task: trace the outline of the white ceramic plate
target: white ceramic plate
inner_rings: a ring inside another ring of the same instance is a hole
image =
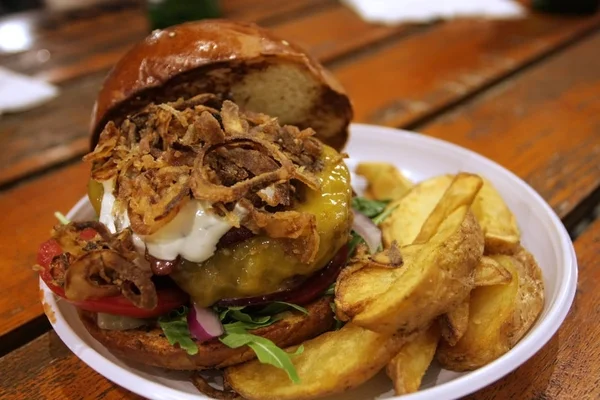
[[[566,316],[574,297],[577,279],[576,257],[570,239],[559,218],[535,191],[515,175],[488,159],[452,144],[415,133],[374,126],[354,124],[347,152],[351,155],[350,166],[360,160],[375,160],[395,163],[409,178],[417,182],[436,175],[464,171],[482,174],[493,182],[515,214],[523,233],[522,243],[535,255],[543,271],[546,300],[541,316],[535,325],[516,347],[494,362],[474,372],[458,373],[447,371],[434,364],[425,376],[421,390],[414,394],[402,396],[402,400],[453,399],[466,395],[492,383],[512,371],[536,353],[555,333]],[[73,306],[57,300],[41,281],[40,284],[45,293],[45,301],[55,314],[50,318],[55,331],[72,351],[88,365],[115,383],[145,397],[155,399],[204,399],[189,381],[187,373],[168,372],[155,368],[144,367],[116,358],[91,337],[81,323]],[[394,398],[389,380],[381,374],[358,389],[329,399],[375,399]],[[95,215],[87,199],[83,197],[66,216],[74,220],[90,219]]]

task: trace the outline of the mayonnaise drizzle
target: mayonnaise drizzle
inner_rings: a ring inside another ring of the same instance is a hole
[[[154,234],[145,236],[133,233],[133,241],[136,248],[142,254],[146,251],[155,258],[163,260],[173,260],[179,256],[189,261],[196,262],[203,262],[212,256],[220,239],[233,225],[226,219],[213,214],[207,211],[210,207],[202,202],[195,200],[189,200],[173,219]],[[116,200],[113,193],[114,180],[103,181],[104,190],[99,219],[113,234],[131,225],[126,211],[119,214],[115,208]],[[247,211],[242,207],[236,206],[234,213],[241,218]]]

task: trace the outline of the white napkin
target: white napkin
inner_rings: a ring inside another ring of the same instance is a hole
[[[25,111],[38,106],[50,100],[58,95],[58,88],[44,81],[14,72],[0,66],[0,114],[5,113]]]
[[[389,25],[404,22],[427,22],[439,19],[450,19],[458,17],[479,17],[505,19],[523,17],[526,11],[518,2],[511,0],[342,0],[367,22],[388,24]]]

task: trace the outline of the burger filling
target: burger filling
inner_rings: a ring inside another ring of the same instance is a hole
[[[226,345],[237,335],[271,324],[280,319],[276,314],[288,309],[305,310],[291,303],[305,304],[330,292],[329,287],[347,258],[352,219],[350,175],[339,153],[315,139],[313,130],[279,125],[276,119],[262,114],[241,111],[235,104],[211,94],[203,94],[190,99],[149,106],[118,123],[110,122],[105,126],[95,150],[83,158],[93,163],[88,195],[99,217],[98,221],[69,223],[54,227],[51,240],[43,244],[38,255],[40,275],[54,292],[84,310],[94,311],[100,327],[108,329],[131,329],[143,324],[160,325],[171,344],[177,344],[191,355],[198,351],[192,338],[200,341],[218,337]],[[258,304],[261,317],[257,319],[247,312],[255,312]],[[219,331],[205,332],[206,326],[221,327]],[[250,347],[254,339],[250,335],[245,337]]]

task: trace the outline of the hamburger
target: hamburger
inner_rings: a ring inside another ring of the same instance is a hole
[[[58,296],[78,307],[82,322],[93,337],[118,356],[153,366],[181,370],[220,368],[256,358],[258,344],[278,349],[300,343],[333,328],[334,318],[327,290],[346,262],[352,221],[350,176],[340,153],[347,139],[352,110],[348,97],[335,79],[300,48],[253,24],[215,20],[189,23],[156,31],[131,49],[112,69],[101,88],[91,117],[91,152],[83,158],[92,164],[88,195],[98,220],[69,222],[53,227],[51,239],[40,246],[37,269],[47,286]]]

